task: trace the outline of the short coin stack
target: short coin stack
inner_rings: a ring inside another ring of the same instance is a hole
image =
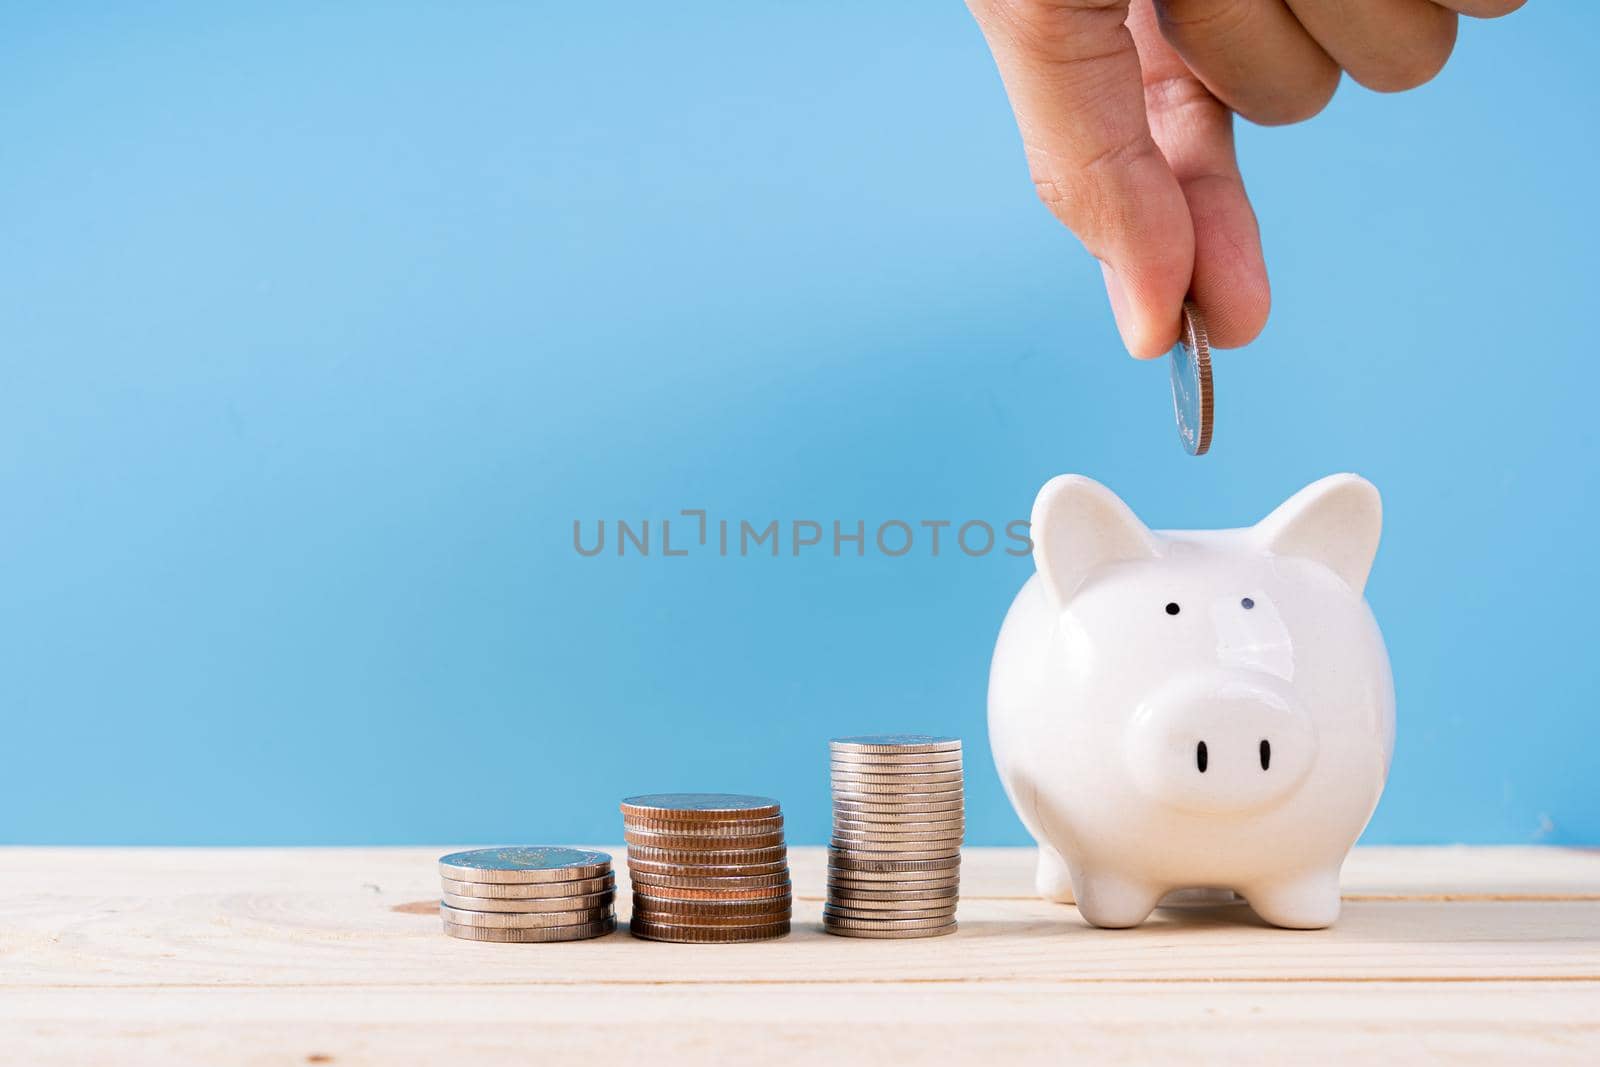
[[[825,931],[842,936],[874,938],[931,937],[953,932],[959,887],[960,847],[965,827],[961,740],[927,735],[876,735],[835,739],[830,742],[834,817],[824,918]]]
[[[631,933],[648,940],[694,943],[727,943],[765,940],[786,935],[790,929],[792,895],[780,805],[771,798],[730,794],[677,793],[634,796],[621,801],[633,898]]]
[[[612,932],[616,925],[614,910],[615,879],[608,853],[561,847],[525,846],[474,850],[446,855],[439,860],[443,892],[440,908],[445,934],[464,939],[495,942],[547,942],[583,940]]]

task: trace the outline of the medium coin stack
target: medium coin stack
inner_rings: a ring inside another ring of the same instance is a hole
[[[525,846],[474,850],[446,855],[439,860],[443,893],[440,908],[445,933],[458,938],[494,942],[547,942],[584,940],[612,932],[616,926],[614,910],[615,879],[608,853],[560,847]]]
[[[830,742],[834,815],[824,919],[825,931],[842,936],[873,938],[915,938],[953,933],[959,888],[960,847],[964,830],[964,799],[961,742],[956,738],[921,735],[875,735],[834,739]]]
[[[792,895],[780,805],[771,798],[729,794],[678,793],[635,796],[621,801],[628,866],[633,887],[631,931],[638,938],[685,943],[727,943],[765,940],[786,935],[790,930]]]

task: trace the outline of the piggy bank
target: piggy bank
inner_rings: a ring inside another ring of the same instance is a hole
[[[1126,927],[1140,924],[1167,894],[1199,889],[1237,892],[1267,922],[1288,928],[1323,928],[1340,914],[1339,868],[1380,800],[1393,748],[1394,696],[1385,645],[1362,593],[1381,533],[1381,501],[1373,485],[1358,476],[1340,473],[1309,485],[1252,527],[1198,531],[1152,531],[1111,491],[1087,477],[1063,474],[1043,486],[1031,515],[1035,573],[1018,593],[1004,622],[992,661],[988,703],[992,749],[1008,796],[1039,846],[1036,889],[1047,898],[1071,903],[1096,927]]]

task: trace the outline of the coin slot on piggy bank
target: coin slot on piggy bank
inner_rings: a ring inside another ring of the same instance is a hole
[[[1002,626],[990,672],[989,721],[993,753],[1009,798],[1041,849],[1035,884],[1043,897],[1077,904],[1086,921],[1105,928],[1137,925],[1167,896],[1236,891],[1269,923],[1294,928],[1327,927],[1339,914],[1338,870],[1380,800],[1394,745],[1394,699],[1387,649],[1362,592],[1380,539],[1381,503],[1375,487],[1358,476],[1343,473],[1311,484],[1252,527],[1199,531],[1151,531],[1110,489],[1082,476],[1059,476],[1041,490],[1031,518],[1036,573],[1020,590]]]

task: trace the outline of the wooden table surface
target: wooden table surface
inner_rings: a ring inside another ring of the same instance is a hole
[[[543,945],[474,944],[442,936],[436,912],[438,849],[0,849],[0,1063],[550,1064],[572,1062],[978,1062],[1147,1062],[1165,1058],[1222,1062],[1600,1062],[1600,851],[1544,848],[1360,848],[1344,868],[1344,917],[1330,931],[1294,932],[1261,926],[1244,907],[1164,910],[1136,931],[1090,929],[1071,908],[1032,897],[1030,849],[967,849],[957,935],[921,941],[848,940],[822,934],[823,850],[794,848],[795,933],[777,943],[688,947],[639,941],[622,932],[591,942]]]

